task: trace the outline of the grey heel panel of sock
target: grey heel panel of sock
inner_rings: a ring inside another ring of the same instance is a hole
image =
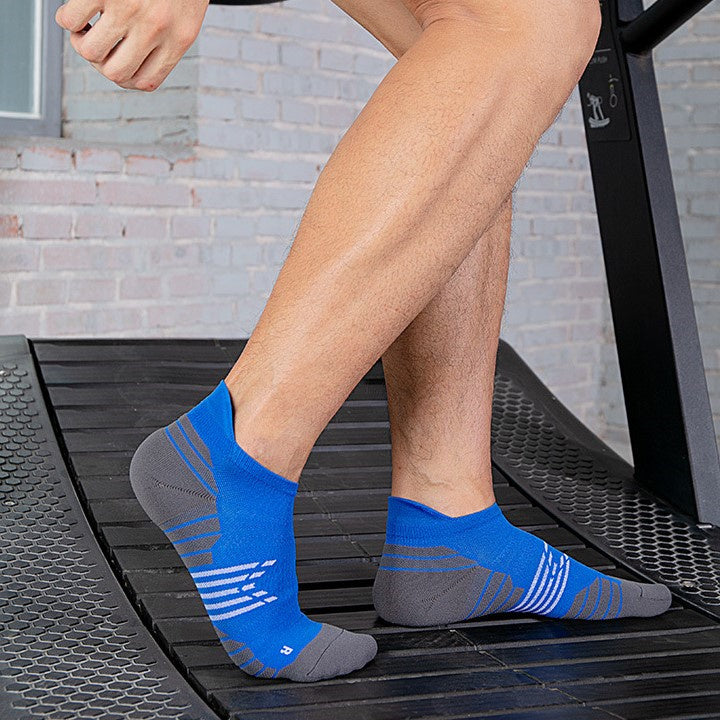
[[[201,479],[210,473],[195,454],[185,453],[186,461],[168,437],[165,428],[160,428],[145,438],[136,450],[131,460],[129,475],[132,488],[139,502],[150,519],[165,531],[174,526],[216,514],[215,497],[207,480]],[[169,533],[170,540],[176,541],[180,538]]]
[[[495,610],[498,606],[496,592],[483,594],[483,589],[493,582],[503,585],[504,574],[490,571],[444,547],[430,548],[419,548],[386,544],[373,587],[373,601],[378,614],[386,621],[394,624],[417,627],[433,626],[459,622],[469,617]],[[508,588],[498,586],[497,591],[504,593]]]
[[[301,652],[295,660],[279,672],[276,676],[299,682],[312,682],[344,675],[362,667],[372,660],[377,652],[377,644],[372,636],[348,631],[328,624],[323,624],[319,633]]]

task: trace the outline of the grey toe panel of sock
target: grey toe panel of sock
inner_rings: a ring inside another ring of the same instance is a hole
[[[346,674],[362,667],[375,657],[378,645],[372,636],[351,632],[331,625],[323,624],[319,634],[307,645],[293,662],[278,673],[279,677],[301,682],[311,682]]]
[[[648,617],[663,613],[670,607],[672,599],[670,591],[665,585],[621,580],[619,593],[617,587],[618,581],[605,578],[597,578],[586,588],[578,592],[569,610],[563,617],[570,619],[597,620],[627,617]]]
[[[619,617],[633,616],[642,617],[648,617],[660,614],[669,609],[672,601],[671,592],[666,585],[651,583],[640,583],[632,581],[622,581],[622,588],[623,593],[622,605]]]

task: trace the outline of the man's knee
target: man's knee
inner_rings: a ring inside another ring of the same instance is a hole
[[[595,47],[600,29],[601,19],[599,0],[402,0],[424,30],[438,21],[449,20],[467,24],[468,29],[473,27],[483,32],[503,34],[526,50],[525,59],[542,63],[544,59],[553,60],[559,81],[568,80],[571,86],[575,84],[589,61]],[[482,44],[478,44],[478,54],[483,52]]]

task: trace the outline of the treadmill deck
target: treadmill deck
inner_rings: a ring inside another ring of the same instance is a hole
[[[0,718],[232,718],[252,720],[293,717],[311,720],[489,717],[541,720],[600,718],[720,718],[720,554],[717,531],[703,531],[634,483],[631,469],[564,409],[506,344],[500,349],[494,408],[494,479],[497,498],[508,518],[585,563],[619,577],[660,579],[674,589],[673,607],[662,616],[598,622],[543,620],[517,614],[498,615],[434,629],[397,628],[379,620],[371,603],[371,586],[382,544],[390,476],[390,451],[385,388],[379,363],[357,386],[317,443],[301,479],[295,512],[301,606],[311,618],[374,634],[380,647],[377,659],[352,675],[309,685],[254,679],[236,668],[222,650],[177,554],[135,501],[126,475],[133,451],[146,435],[180,415],[208,394],[235,361],[244,340],[26,340],[21,336],[0,337],[0,500],[3,512],[1,618],[5,643],[0,652]]]

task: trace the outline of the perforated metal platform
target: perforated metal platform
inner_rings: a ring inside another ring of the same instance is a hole
[[[66,462],[92,528],[141,620],[183,676],[168,674],[162,692],[169,692],[175,678],[183,698],[189,683],[219,716],[247,720],[298,718],[309,720],[383,720],[497,717],[518,720],[584,720],[588,718],[720,718],[720,623],[713,617],[714,605],[691,609],[688,597],[677,594],[671,610],[659,617],[596,622],[540,620],[523,615],[499,615],[435,629],[411,629],[387,625],[377,618],[369,594],[382,544],[390,473],[390,450],[385,390],[380,366],[374,367],[356,388],[320,438],[303,473],[295,512],[301,606],[312,618],[375,634],[381,652],[371,664],[350,676],[308,686],[251,678],[237,669],[222,650],[178,556],[136,503],[126,475],[134,448],[152,430],[171,421],[209,393],[242,350],[243,341],[46,340],[32,343]],[[506,346],[501,349],[495,412],[495,492],[507,518],[587,564],[616,576],[636,579],[653,571],[621,564],[610,534],[605,536],[563,512],[564,505],[582,518],[582,499],[589,499],[590,517],[599,523],[592,499],[604,480],[617,493],[616,476],[630,483],[627,466],[562,409]],[[36,698],[37,685],[24,690],[33,663],[56,661],[52,648],[34,644],[16,651],[13,680],[21,684],[4,696],[24,701],[23,691]],[[104,607],[128,607],[99,581],[96,599],[84,612],[102,624]],[[103,717],[87,685],[72,698],[87,716]],[[59,529],[94,547],[81,514],[76,522]],[[15,585],[6,601],[15,615],[23,613],[23,595]],[[557,497],[532,499],[540,478]],[[114,673],[100,665],[95,676],[96,686]],[[142,707],[129,717],[164,717]],[[81,665],[83,654],[67,654],[65,663]],[[31,544],[44,543],[45,533],[37,531]],[[629,521],[619,539],[633,538]],[[152,652],[136,656],[142,668]],[[6,447],[18,463],[18,446]],[[71,496],[69,512],[81,512]],[[147,634],[137,619],[131,627]],[[639,515],[636,530],[648,519]],[[149,672],[168,666],[157,662]]]
[[[0,719],[35,718],[58,720],[143,718],[210,719],[215,717],[162,653],[125,598],[86,524],[57,446],[25,337],[0,337],[0,499],[2,514],[2,543],[0,547],[0,630],[3,636],[0,651]]]
[[[493,410],[493,460],[501,470],[548,510],[621,562],[650,579],[669,585],[674,593],[696,607],[720,619],[720,529],[699,528],[691,518],[674,510],[634,481],[632,468],[593,435],[557,401],[510,347],[503,343],[500,349]]]

